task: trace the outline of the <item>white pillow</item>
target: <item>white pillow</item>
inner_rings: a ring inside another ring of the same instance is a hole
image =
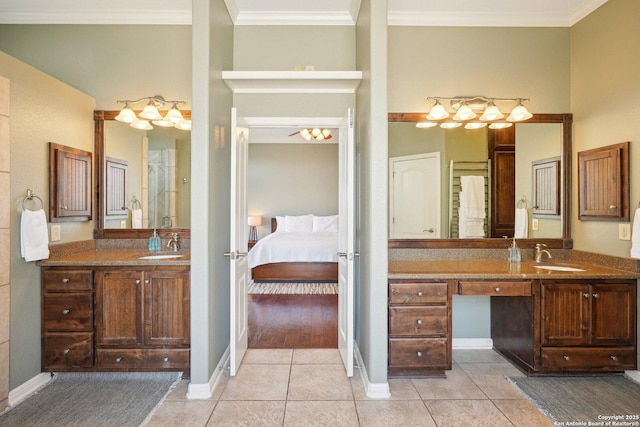
[[[285,232],[286,230],[286,223],[285,216],[276,216],[276,224],[277,224],[275,232]]]
[[[313,216],[313,232],[338,232],[338,215],[334,215],[330,216]]]
[[[292,216],[285,216],[285,232],[313,232],[313,215],[309,214],[310,215]]]

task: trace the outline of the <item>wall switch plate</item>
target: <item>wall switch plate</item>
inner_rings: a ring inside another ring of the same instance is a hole
[[[619,239],[622,240],[631,240],[631,228],[629,223],[625,223],[623,224],[619,224]]]
[[[126,220],[121,220],[120,223],[120,227],[121,229],[125,229],[126,227]]]
[[[61,239],[61,226],[58,224],[52,224],[50,228],[50,240],[51,242],[60,241]]]
[[[537,231],[539,228],[539,220],[534,218],[533,220],[532,218],[532,230]]]

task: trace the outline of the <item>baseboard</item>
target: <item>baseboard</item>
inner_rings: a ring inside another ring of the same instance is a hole
[[[625,375],[627,376],[634,381],[638,383],[640,383],[640,370],[632,370],[634,371],[628,370],[630,371],[625,371]]]
[[[493,342],[491,338],[452,338],[452,349],[493,349]]]
[[[360,352],[356,342],[354,340],[354,356],[357,364],[356,368],[360,370],[360,374],[367,397],[381,399],[387,399],[391,396],[388,382],[382,383],[370,383],[367,372]]]
[[[12,407],[18,404],[50,382],[52,378],[50,373],[40,373],[34,377],[9,392],[8,401],[9,407]]]
[[[230,353],[230,348],[227,347],[213,373],[208,382],[203,384],[198,384],[190,383],[188,387],[187,398],[188,399],[198,400],[207,399],[212,398],[213,392],[220,382],[223,374],[228,368]]]

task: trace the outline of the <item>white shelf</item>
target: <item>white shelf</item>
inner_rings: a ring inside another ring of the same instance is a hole
[[[354,94],[362,79],[362,71],[222,71],[222,78],[233,93],[250,93],[254,94],[283,93],[295,93],[340,94]]]

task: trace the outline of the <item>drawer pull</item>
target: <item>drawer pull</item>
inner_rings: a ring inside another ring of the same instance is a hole
[[[64,309],[62,312],[63,315],[68,315],[70,313],[70,309]]]
[[[142,282],[138,279],[136,279],[135,282],[136,285],[140,284]]]
[[[71,280],[68,278],[63,278],[62,281],[62,283],[67,283]]]
[[[593,297],[597,299],[601,296],[597,293],[594,293],[593,296]]]
[[[416,353],[417,357],[422,357],[423,353],[421,351],[417,351]]]
[[[63,352],[64,355],[67,355],[70,351],[69,349],[65,349]]]
[[[423,292],[422,291],[418,291],[417,294],[417,296],[421,297],[423,296]]]
[[[610,358],[615,361],[619,360],[618,359],[616,355],[611,355]]]
[[[583,293],[583,297],[588,299],[589,298],[589,294],[587,293]]]
[[[164,363],[165,362],[169,362],[170,360],[171,359],[167,356],[163,358]]]
[[[495,292],[500,292],[500,287],[495,287]]]
[[[424,322],[420,319],[419,319],[415,322],[419,325],[422,325],[423,323]]]
[[[570,359],[570,357],[566,355],[563,356],[564,360],[569,361]]]
[[[120,363],[122,360],[122,358],[121,357],[117,357],[115,360],[116,363]]]

